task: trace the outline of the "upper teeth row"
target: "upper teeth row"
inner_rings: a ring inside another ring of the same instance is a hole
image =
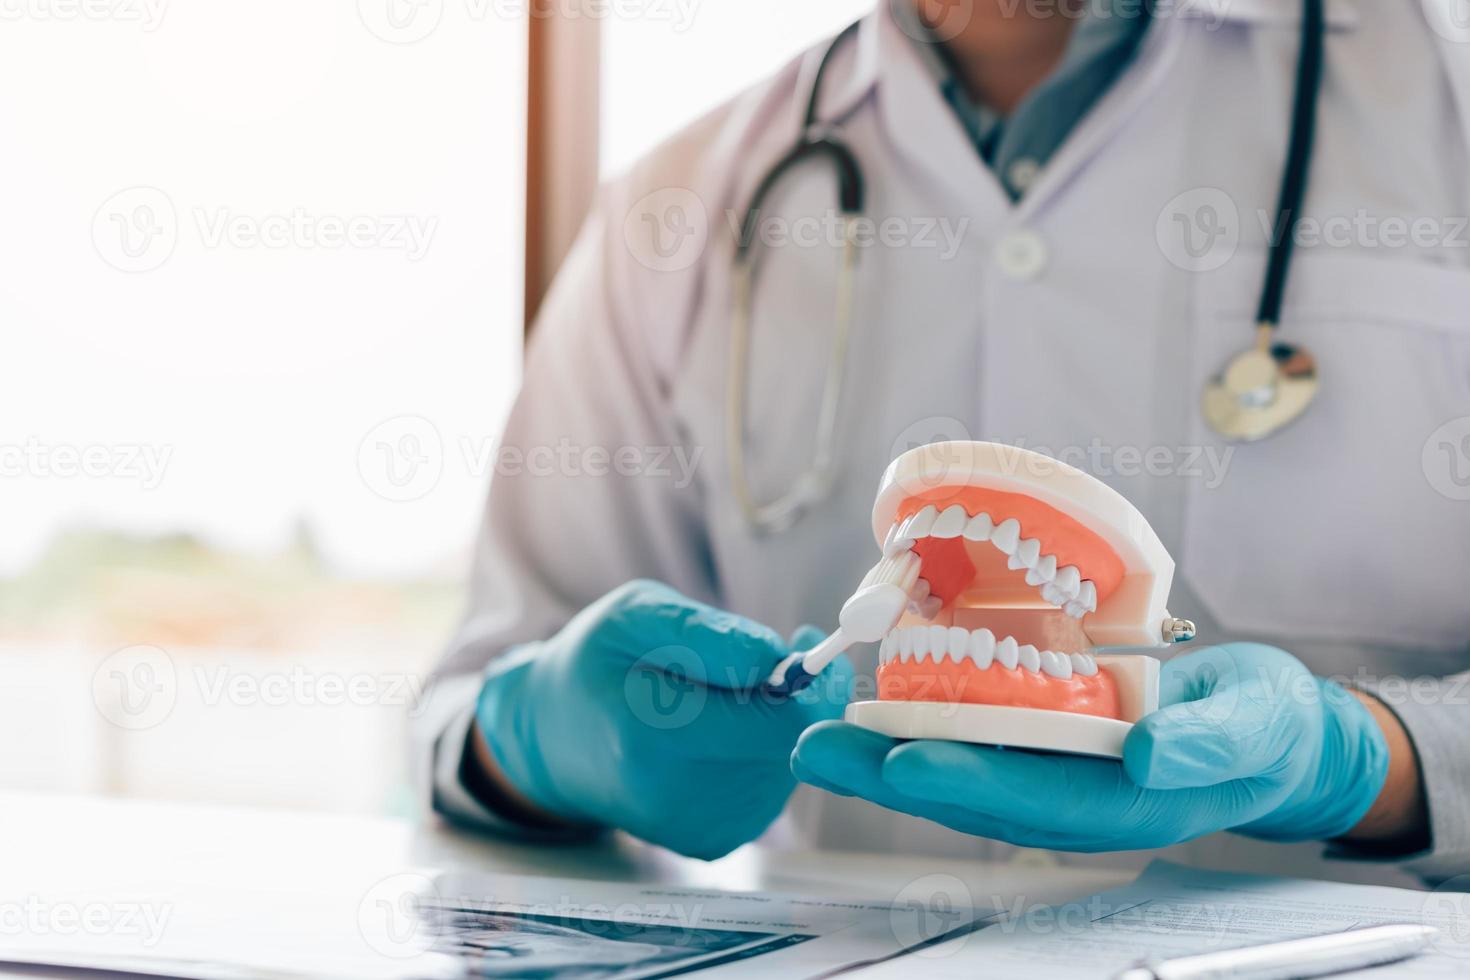
[[[1094,581],[1083,579],[1076,565],[1058,566],[1055,554],[1042,554],[1039,540],[1034,538],[1022,539],[1020,523],[1014,518],[1007,518],[997,525],[987,513],[982,512],[971,517],[962,505],[954,504],[941,511],[931,504],[891,527],[883,547],[884,554],[891,557],[909,550],[917,540],[928,537],[939,538],[963,537],[972,541],[988,541],[1008,557],[1007,566],[1013,570],[1026,569],[1025,579],[1028,585],[1039,587],[1042,598],[1078,619],[1097,608],[1097,593]]]
[[[1021,645],[1010,635],[998,640],[989,629],[967,630],[961,627],[925,625],[897,628],[886,634],[880,646],[880,663],[916,660],[928,656],[937,660],[947,656],[955,662],[969,660],[982,670],[994,663],[1013,669],[1019,667],[1063,679],[1076,675],[1089,676],[1097,673],[1097,663],[1091,655],[1080,653],[1071,654],[1040,650],[1032,645]]]

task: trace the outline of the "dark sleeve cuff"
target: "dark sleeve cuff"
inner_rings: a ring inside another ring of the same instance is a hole
[[[575,825],[538,823],[527,818],[520,807],[506,797],[474,763],[469,740],[472,736],[475,706],[474,701],[453,717],[434,743],[432,799],[434,810],[455,824],[523,839],[559,842],[593,839],[604,833],[601,829]]]
[[[1432,883],[1470,872],[1470,673],[1444,678],[1382,678],[1371,682],[1355,681],[1351,686],[1375,697],[1399,718],[1416,749],[1427,802],[1429,839],[1427,848],[1406,854],[1387,853],[1380,849],[1338,842],[1329,848],[1328,856],[1342,859],[1392,861]]]

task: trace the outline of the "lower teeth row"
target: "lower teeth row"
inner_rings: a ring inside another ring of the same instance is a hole
[[[990,629],[969,630],[956,626],[929,625],[896,628],[885,636],[880,647],[880,662],[911,661],[931,657],[937,660],[947,656],[956,663],[966,659],[981,669],[989,668],[993,662],[1010,669],[1019,668],[1064,679],[1076,674],[1090,676],[1097,673],[1097,663],[1091,655],[1038,650],[1035,646],[1018,644],[1013,637],[1007,636],[998,640]]]

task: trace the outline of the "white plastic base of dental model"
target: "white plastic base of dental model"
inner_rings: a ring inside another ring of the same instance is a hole
[[[892,737],[902,739],[935,739],[1119,759],[1122,755],[1123,740],[1134,725],[1114,719],[1033,708],[935,702],[867,701],[850,704],[845,711],[846,722]]]
[[[1111,672],[1117,684],[1123,720],[1044,709],[992,705],[914,701],[866,701],[850,704],[843,715],[846,722],[892,737],[902,739],[937,739],[1117,759],[1121,759],[1124,740],[1136,721],[1158,708],[1159,660],[1144,654],[1097,656],[1099,666]]]

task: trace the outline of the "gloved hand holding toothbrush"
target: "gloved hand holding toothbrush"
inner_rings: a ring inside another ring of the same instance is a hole
[[[634,581],[617,588],[578,614],[556,636],[512,650],[490,667],[475,713],[483,757],[488,754],[493,780],[544,819],[621,830],[687,855],[714,859],[759,836],[780,813],[795,785],[788,762],[799,735],[814,723],[841,717],[854,675],[845,657],[836,657],[816,683],[794,696],[772,695],[763,685],[780,661],[822,640],[821,632],[806,626],[788,641],[766,626],[695,601],[658,582]]]

